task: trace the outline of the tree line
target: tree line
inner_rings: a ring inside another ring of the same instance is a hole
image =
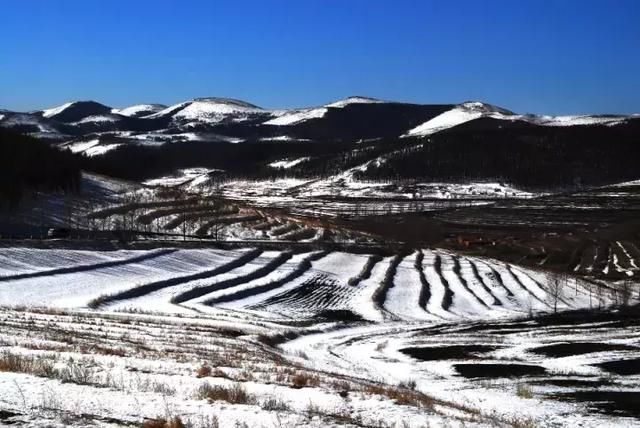
[[[51,191],[77,191],[80,185],[82,158],[73,154],[67,150],[60,150],[42,141],[4,129],[0,128],[0,208],[9,209],[16,207],[25,196],[38,192]]]

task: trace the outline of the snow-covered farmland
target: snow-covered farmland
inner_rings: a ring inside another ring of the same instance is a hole
[[[587,426],[634,426],[638,414],[621,399],[595,406],[582,395],[595,393],[636,397],[640,374],[631,363],[640,356],[638,320],[621,312],[585,313],[578,317],[530,316],[560,310],[607,307],[618,300],[618,284],[560,277],[556,283],[549,274],[493,260],[430,249],[381,255],[335,251],[170,248],[102,251],[5,247],[0,252],[0,423],[57,426],[123,426],[156,419],[172,420],[177,417],[194,427],[270,426],[555,426],[565,424]],[[555,294],[553,284],[561,284],[561,291]]]

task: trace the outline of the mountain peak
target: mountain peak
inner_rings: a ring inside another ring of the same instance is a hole
[[[111,113],[112,108],[91,100],[84,101],[78,101],[68,102],[62,105],[41,111],[43,117],[57,120],[61,122],[74,122],[89,116]]]
[[[197,102],[226,105],[235,106],[242,108],[253,109],[260,109],[262,108],[253,104],[240,100],[231,98],[215,97],[202,97],[198,98],[194,98],[193,102]]]
[[[329,104],[325,105],[325,107],[341,108],[351,104],[366,104],[381,103],[385,102],[374,98],[362,96],[349,96],[349,97],[339,100]]]

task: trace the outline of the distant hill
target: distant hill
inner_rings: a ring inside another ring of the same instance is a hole
[[[313,177],[342,174],[365,180],[431,180],[460,181],[474,179],[502,180],[525,186],[559,187],[588,185],[640,178],[637,166],[640,116],[601,115],[557,116],[518,114],[502,107],[475,101],[452,104],[410,104],[356,96],[320,106],[299,109],[269,110],[241,100],[213,97],[199,98],[169,106],[157,104],[140,104],[123,108],[115,108],[92,101],[73,102],[49,109],[27,113],[0,110],[0,127],[48,140],[53,144],[90,157],[84,164],[86,168],[123,178],[143,179],[169,173],[177,168],[206,167],[224,170],[226,175],[260,179],[286,176]]]

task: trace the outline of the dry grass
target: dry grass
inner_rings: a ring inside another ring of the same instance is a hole
[[[20,355],[7,352],[3,352],[0,356],[0,372],[9,372],[30,374],[35,376],[52,378],[57,377],[57,371],[54,367],[51,359],[44,357],[36,357]]]
[[[231,404],[251,404],[255,402],[254,397],[248,393],[242,385],[235,383],[231,386],[228,387],[215,385],[213,386],[207,383],[201,385],[196,394],[198,399],[205,399],[211,401],[225,401]]]
[[[260,403],[261,409],[269,411],[289,411],[290,407],[287,403],[280,398],[274,397],[269,397]]]
[[[30,374],[35,376],[61,380],[62,383],[72,383],[82,385],[88,385],[93,384],[95,380],[93,371],[90,367],[95,364],[92,360],[78,360],[68,359],[65,367],[59,368],[54,367],[54,360],[53,356],[27,356],[5,352],[0,355],[0,372],[9,372]]]
[[[532,390],[530,386],[526,384],[518,384],[516,388],[516,392],[517,396],[522,398],[529,399],[533,398],[533,394]]]
[[[198,378],[202,378],[211,376],[212,371],[211,367],[205,364],[203,365],[197,369],[196,373],[196,377]]]
[[[180,417],[175,416],[167,420],[163,418],[153,419],[146,420],[142,425],[142,428],[185,428],[186,426],[182,421]]]
[[[320,385],[320,378],[316,375],[311,374],[307,372],[298,372],[291,378],[291,387],[297,389],[310,386],[314,387]]]
[[[435,403],[434,399],[426,395],[416,391],[404,388],[388,386],[368,385],[363,388],[363,392],[372,395],[380,395],[388,398],[392,400],[397,404],[402,405],[408,405],[432,410]]]
[[[229,379],[229,376],[225,372],[218,368],[213,368],[207,364],[204,364],[198,368],[196,372],[196,377],[198,378],[213,377]]]

